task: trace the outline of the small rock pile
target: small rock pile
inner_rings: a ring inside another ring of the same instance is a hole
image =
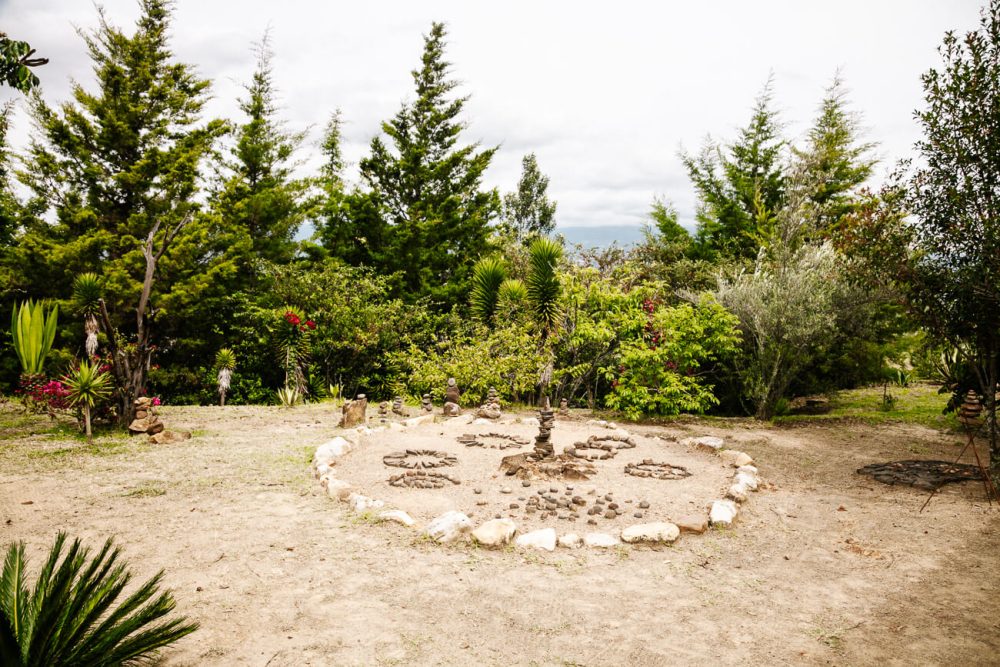
[[[560,417],[569,417],[568,401],[566,398],[561,398],[558,413]]]
[[[403,406],[403,396],[396,396],[393,402],[392,408],[392,412],[397,415],[404,416],[407,414]]]
[[[551,433],[554,422],[554,413],[546,399],[545,406],[539,410],[539,433],[535,440],[534,455],[537,459],[542,459],[550,457],[554,455],[554,449],[551,440]]]
[[[488,393],[486,401],[477,411],[476,416],[480,418],[484,418],[494,420],[499,419],[501,415],[501,405],[497,391],[494,387],[490,387]]]
[[[140,397],[134,401],[135,413],[135,417],[129,426],[129,430],[132,435],[147,434],[151,436],[159,433],[164,430],[164,425],[157,415],[151,399],[147,397]]]
[[[433,412],[433,405],[431,399],[430,394],[423,394],[421,404],[421,410],[426,413],[430,413]]]
[[[454,378],[449,378],[447,382],[443,412],[444,416],[451,417],[457,416],[461,413],[460,402],[460,393]]]

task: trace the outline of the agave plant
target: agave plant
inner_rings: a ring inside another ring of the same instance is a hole
[[[167,618],[176,606],[170,591],[159,592],[162,570],[124,599],[119,600],[132,575],[110,538],[93,559],[77,538],[63,556],[66,535],[60,532],[31,591],[24,580],[27,567],[24,543],[13,543],[7,552],[0,581],[0,664],[11,667],[30,667],[52,665],[94,666],[103,665],[134,665],[148,663],[158,650],[193,632],[199,626],[183,617]]]
[[[220,396],[220,406],[224,406],[227,393],[231,385],[232,373],[236,365],[236,357],[232,350],[228,348],[223,348],[218,351],[215,362],[217,372],[217,379],[218,389]]]
[[[101,372],[98,366],[90,364],[86,361],[81,361],[78,367],[63,377],[62,381],[68,391],[67,397],[70,405],[78,405],[83,409],[85,424],[85,430],[88,440],[92,439],[91,422],[91,409],[100,400],[106,399],[111,394],[111,376],[106,372]]]
[[[13,308],[11,330],[15,349],[21,364],[24,375],[35,375],[41,373],[45,359],[51,348],[55,334],[59,307],[55,306],[46,314],[42,301],[34,302],[29,300]]]
[[[498,304],[500,287],[506,278],[506,268],[500,259],[491,257],[479,260],[473,269],[470,297],[472,313],[481,320],[485,322],[492,320]]]
[[[88,357],[92,357],[96,354],[98,346],[98,335],[99,329],[97,317],[100,308],[101,290],[100,280],[95,273],[88,272],[77,275],[73,285],[73,299],[77,308],[84,317],[84,330],[86,337],[85,348]]]
[[[282,407],[289,408],[293,407],[301,402],[302,398],[301,392],[295,386],[287,386],[277,390],[277,396]]]

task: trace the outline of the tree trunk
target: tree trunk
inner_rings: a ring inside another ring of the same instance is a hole
[[[85,433],[87,438],[88,443],[92,443],[93,437],[92,439],[91,416],[90,407],[88,403],[84,402],[83,410],[84,410]]]

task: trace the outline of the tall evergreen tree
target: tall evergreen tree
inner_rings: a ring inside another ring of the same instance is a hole
[[[786,143],[781,134],[781,126],[777,112],[773,107],[772,80],[768,81],[755,103],[750,123],[741,130],[736,141],[726,147],[709,141],[698,156],[683,154],[682,158],[698,194],[699,206],[696,216],[698,225],[693,252],[703,257],[753,258],[769,232],[776,212],[784,201],[786,184],[784,157]]]
[[[18,224],[20,205],[13,193],[10,172],[11,161],[7,142],[10,114],[12,108],[10,104],[0,107],[0,253],[12,243]]]
[[[425,39],[420,68],[412,72],[417,98],[411,103],[404,103],[394,118],[381,126],[392,148],[378,136],[371,141],[371,155],[360,162],[361,181],[370,189],[369,197],[354,197],[354,239],[363,239],[372,263],[386,274],[399,273],[401,293],[409,299],[427,297],[443,307],[464,301],[472,267],[487,245],[488,227],[499,211],[499,196],[495,190],[481,191],[481,179],[497,148],[479,150],[479,144],[459,145],[460,135],[467,125],[458,119],[468,97],[450,97],[458,83],[449,78],[450,65],[444,58],[446,26],[435,22]]]
[[[868,180],[877,162],[872,153],[877,144],[862,141],[861,117],[849,108],[846,86],[838,73],[828,88],[820,105],[819,113],[808,133],[804,149],[793,149],[797,170],[796,182],[807,190],[804,194],[809,202],[814,225],[818,233],[824,236],[839,226],[846,216],[858,207],[858,188]]]
[[[235,128],[235,142],[230,159],[224,163],[225,175],[215,196],[215,212],[223,218],[223,224],[248,235],[252,257],[278,263],[290,262],[296,251],[295,235],[305,216],[304,198],[307,187],[306,181],[292,178],[294,153],[304,139],[305,132],[288,132],[277,117],[278,108],[271,61],[273,56],[266,36],[257,47],[257,65],[250,82],[245,87],[248,96],[239,103],[246,120]]]
[[[197,77],[189,66],[175,61],[168,44],[170,4],[167,0],[140,0],[141,15],[131,36],[109,23],[101,12],[98,30],[81,33],[93,62],[97,89],[91,92],[75,82],[72,100],[54,109],[37,96],[31,101],[36,127],[23,170],[18,175],[31,191],[35,208],[42,213],[27,221],[14,255],[23,291],[32,296],[69,296],[73,275],[91,270],[103,274],[107,307],[113,327],[136,337],[127,348],[143,359],[132,359],[127,389],[119,376],[119,417],[125,420],[132,409],[128,394],[145,391],[146,371],[153,348],[152,315],[167,316],[178,302],[197,300],[199,292],[211,284],[214,259],[203,254],[205,227],[198,222],[196,200],[203,161],[222,130],[222,122],[199,123],[210,82]]]
[[[522,174],[515,192],[508,193],[503,200],[503,217],[504,225],[513,231],[518,240],[525,241],[532,237],[551,235],[555,228],[554,216],[556,209],[556,203],[549,200],[547,193],[549,178],[540,172],[535,153],[529,153],[522,158]]]

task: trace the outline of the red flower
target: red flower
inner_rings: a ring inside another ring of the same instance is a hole
[[[316,324],[315,322],[311,320],[307,320],[306,325],[309,329],[314,330],[316,329]]]

